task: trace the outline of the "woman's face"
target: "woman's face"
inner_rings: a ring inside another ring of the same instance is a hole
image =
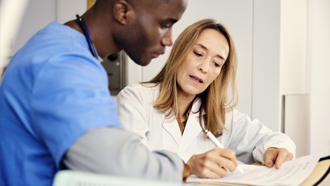
[[[177,73],[177,82],[179,86],[179,94],[190,97],[194,97],[198,94],[202,93],[217,77],[220,73],[221,69],[225,62],[228,56],[229,50],[229,45],[226,39],[222,34],[217,31],[213,29],[205,29],[201,33],[196,42],[181,65],[179,67]]]

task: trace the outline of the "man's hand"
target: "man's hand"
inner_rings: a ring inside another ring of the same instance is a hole
[[[269,168],[273,167],[275,163],[275,168],[278,169],[279,169],[282,164],[286,161],[292,160],[293,158],[293,154],[288,151],[288,150],[284,148],[279,148],[272,147],[268,148],[264,154],[264,159],[265,165]]]
[[[199,177],[208,178],[219,178],[227,174],[227,172],[226,167],[229,171],[233,172],[236,169],[237,163],[236,155],[234,151],[230,149],[215,148],[205,153],[201,154],[194,155],[189,159],[187,163],[190,167],[191,169],[191,173],[194,174]]]

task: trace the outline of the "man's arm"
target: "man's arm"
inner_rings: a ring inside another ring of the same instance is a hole
[[[185,166],[181,159],[176,154],[165,151],[156,151],[152,152],[140,142],[140,138],[134,133],[120,127],[109,127],[105,128],[100,128],[91,130],[79,138],[68,150],[62,161],[63,164],[68,168],[72,170],[77,170],[81,171],[122,176],[171,181],[183,181],[183,174],[185,178],[190,175],[189,166]]]

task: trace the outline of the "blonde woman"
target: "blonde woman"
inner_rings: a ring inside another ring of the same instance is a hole
[[[265,163],[267,167],[274,167],[279,168],[283,162],[293,159],[295,152],[295,143],[285,134],[272,131],[258,120],[251,121],[249,117],[234,108],[237,103],[236,73],[237,65],[235,47],[230,35],[224,26],[210,19],[204,19],[193,24],[184,30],[174,43],[169,58],[160,73],[150,81],[139,84],[129,85],[117,96],[119,117],[123,125],[137,133],[140,137],[142,142],[152,150],[169,150],[177,153],[191,168],[191,173],[200,177],[219,178],[227,173],[226,168],[233,172],[236,168],[238,160],[248,164],[256,162]],[[218,148],[205,136],[204,129],[211,131],[225,148]],[[229,97],[228,92],[232,93]]]

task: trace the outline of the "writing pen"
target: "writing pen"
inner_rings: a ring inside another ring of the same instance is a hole
[[[207,136],[214,144],[216,146],[220,148],[224,148],[220,143],[210,131],[206,130],[205,131],[205,132]],[[239,172],[244,173],[241,167],[238,165],[236,168]]]

